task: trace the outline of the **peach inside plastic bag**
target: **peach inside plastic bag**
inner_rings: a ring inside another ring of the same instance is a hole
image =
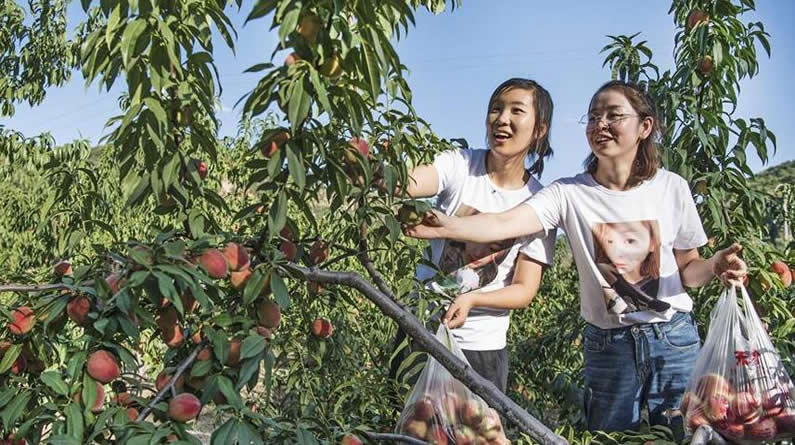
[[[429,355],[426,363],[405,403],[395,430],[396,433],[426,441],[432,444],[461,444],[484,443],[499,445],[510,444],[504,432],[498,413],[487,405],[484,401],[455,378],[437,361]],[[440,325],[436,333],[436,339],[461,360],[468,363],[459,345],[446,326]]]
[[[700,425],[708,424],[726,439],[743,445],[756,444],[795,437],[795,387],[755,308],[747,291],[743,286],[733,286],[724,290],[711,314],[709,330],[690,379],[680,407],[685,420],[686,429],[692,434]]]

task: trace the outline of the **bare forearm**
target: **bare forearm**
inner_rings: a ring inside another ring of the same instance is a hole
[[[519,284],[512,284],[503,288],[494,291],[482,292],[472,292],[472,307],[485,307],[499,309],[518,309],[527,307],[535,293],[523,285]]]
[[[532,208],[521,203],[516,207],[505,212],[497,213],[485,213],[464,217],[450,218],[450,222],[443,227],[444,233],[444,238],[457,240],[483,243],[492,242],[515,238],[520,236],[534,234],[543,230],[541,224]]]
[[[680,275],[683,285],[687,287],[694,288],[703,286],[709,283],[715,276],[713,272],[714,269],[713,264],[715,256],[709,259],[698,258],[691,261],[686,265],[686,267],[680,270]]]

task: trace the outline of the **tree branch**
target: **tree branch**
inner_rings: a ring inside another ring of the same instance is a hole
[[[136,423],[143,421],[148,415],[156,404],[170,391],[172,391],[174,385],[177,380],[184,372],[195,360],[199,352],[205,345],[202,343],[195,347],[193,351],[180,363],[166,386],[160,390],[152,401],[143,409],[135,420]]]
[[[362,434],[372,441],[393,441],[413,445],[428,445],[429,443],[423,440],[422,440],[407,436],[398,434],[382,433],[378,433],[362,432]]]
[[[394,294],[386,283],[382,276],[375,267],[368,255],[366,233],[366,226],[364,222],[360,227],[359,255],[357,256],[360,262],[367,271],[378,288],[383,293],[392,300],[396,301],[396,298]]]
[[[47,284],[36,284],[32,285],[14,284],[0,285],[0,293],[5,292],[37,292],[61,289],[69,289],[75,287],[74,285],[68,285],[63,283]],[[93,281],[82,283],[80,285],[92,285]]]
[[[356,289],[377,305],[383,313],[391,318],[425,350],[452,374],[456,378],[509,420],[514,423],[522,430],[544,445],[556,445],[569,444],[566,440],[556,434],[542,423],[533,417],[502,392],[491,382],[481,376],[446,348],[410,313],[401,308],[399,304],[377,289],[360,275],[353,272],[340,272],[311,269],[296,265],[290,265],[291,270],[303,276],[305,280],[348,286]]]

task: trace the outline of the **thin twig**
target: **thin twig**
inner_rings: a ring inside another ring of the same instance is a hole
[[[369,274],[379,290],[385,294],[391,299],[397,301],[396,297],[372,262],[368,254],[366,234],[366,226],[364,222],[360,227],[360,235],[358,259]]]
[[[372,441],[392,441],[401,443],[405,443],[413,445],[428,445],[429,443],[425,441],[404,435],[388,433],[378,433],[362,432],[362,434]]]
[[[174,385],[177,380],[184,372],[195,360],[200,350],[204,347],[204,342],[195,347],[193,351],[180,363],[166,386],[160,390],[152,401],[144,408],[134,422],[138,423],[144,420],[148,415],[156,404],[164,397],[166,393],[172,390]]]

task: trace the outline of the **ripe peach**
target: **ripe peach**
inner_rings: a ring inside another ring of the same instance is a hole
[[[424,421],[416,419],[410,419],[405,425],[404,429],[407,435],[420,439],[425,439],[428,429],[428,424]]]
[[[257,334],[267,339],[271,339],[273,336],[273,334],[271,330],[265,327],[261,326],[257,326],[255,330]]]
[[[729,421],[739,423],[747,423],[753,421],[759,417],[759,412],[760,404],[756,397],[753,393],[747,391],[743,391],[737,393],[731,400],[729,406],[728,417]]]
[[[312,265],[317,265],[324,262],[328,259],[329,255],[329,247],[327,242],[323,240],[317,240],[311,245],[309,253],[309,260]]]
[[[54,274],[58,277],[69,276],[73,275],[72,267],[70,263],[66,261],[59,261],[54,267]]]
[[[686,415],[689,409],[694,408],[698,408],[701,403],[701,401],[695,393],[687,391],[684,395],[681,402],[680,406],[680,410],[682,413],[682,415]]]
[[[695,431],[699,426],[704,425],[709,423],[703,415],[700,410],[691,410],[690,414],[687,417],[687,421],[688,427],[691,431]]]
[[[260,301],[257,306],[257,315],[261,326],[272,329],[277,328],[280,322],[281,313],[279,305],[271,301]]]
[[[350,434],[346,434],[343,438],[341,444],[342,445],[362,445],[363,443],[361,439],[354,435]]]
[[[119,292],[120,288],[124,285],[125,281],[124,281],[119,273],[112,273],[106,276],[105,280],[109,287],[112,295],[114,295]]]
[[[207,272],[210,277],[218,279],[225,278],[228,272],[228,266],[224,254],[216,249],[207,249],[199,258],[199,262]]]
[[[701,60],[698,65],[698,69],[701,73],[705,75],[709,75],[713,70],[714,66],[714,62],[712,56],[706,54]]]
[[[432,400],[426,396],[422,397],[415,402],[414,407],[413,416],[418,420],[424,421],[428,421],[432,419],[434,415],[434,406]]]
[[[168,405],[168,416],[173,420],[180,422],[185,422],[193,419],[197,417],[201,408],[201,404],[199,400],[195,395],[188,393],[181,393],[171,399]]]
[[[134,422],[137,418],[139,414],[138,410],[136,408],[130,407],[126,409],[126,413],[128,418],[130,422]]]
[[[774,417],[782,413],[786,407],[786,401],[789,395],[788,393],[781,388],[775,388],[764,393],[762,397],[762,402],[761,404],[766,416],[770,417]]]
[[[155,386],[158,392],[164,389],[169,382],[171,380],[172,376],[164,371],[162,371],[157,377],[155,381]],[[180,375],[177,379],[174,384],[174,388],[177,392],[181,392],[184,388],[185,379],[184,375]]]
[[[212,349],[208,347],[204,347],[206,348],[201,349],[199,353],[197,354],[196,359],[196,360],[201,361],[206,361],[211,359],[212,357]]]
[[[240,290],[244,288],[248,280],[252,274],[250,269],[247,268],[239,271],[234,271],[230,273],[230,282],[233,288]]]
[[[241,346],[242,342],[238,339],[234,339],[229,341],[229,349],[226,364],[231,367],[235,367],[240,364],[240,360]]]
[[[313,44],[316,42],[317,36],[322,27],[322,21],[315,13],[310,13],[301,17],[297,29],[298,33],[304,38],[307,43]]]
[[[433,425],[429,430],[426,435],[426,439],[430,445],[448,445],[448,438],[447,433],[444,427],[440,425]]]
[[[441,402],[441,412],[446,423],[451,425],[454,424],[459,423],[458,419],[458,415],[459,407],[462,403],[459,399],[458,395],[452,392],[445,395]]]
[[[90,300],[86,296],[77,296],[71,299],[67,305],[66,310],[68,317],[77,324],[82,326],[86,324],[87,320],[87,316],[90,310],[91,304]]]
[[[776,427],[779,432],[783,434],[795,434],[795,410],[791,409],[778,415],[773,418],[776,424]]]
[[[770,270],[778,274],[781,281],[785,287],[789,287],[792,283],[793,277],[792,273],[789,268],[784,262],[780,261],[774,261],[771,265]]]
[[[23,355],[19,355],[12,365],[10,369],[9,369],[12,374],[18,375],[24,372],[27,368],[27,361]]]
[[[162,338],[168,347],[173,348],[177,347],[182,344],[184,338],[180,324],[178,323],[179,319],[177,310],[172,306],[169,306],[160,310],[155,320],[156,323],[160,329]]]
[[[743,423],[725,423],[719,430],[722,435],[726,437],[736,439],[740,439],[744,437],[744,433],[745,429]]]
[[[485,412],[483,405],[478,400],[472,399],[468,399],[465,403],[461,410],[462,423],[474,427],[479,425],[483,419]]]
[[[686,28],[688,31],[691,30],[701,23],[709,23],[709,15],[705,11],[697,9],[692,10],[687,18],[686,24]]]
[[[280,250],[285,256],[288,261],[293,261],[296,259],[298,250],[296,244],[289,240],[285,240],[280,243]]]
[[[366,159],[370,158],[370,146],[366,139],[355,137],[349,141],[349,144],[344,153],[345,161],[350,165],[357,165],[357,157],[360,155]]]
[[[290,134],[285,131],[279,131],[270,136],[269,138],[264,144],[261,149],[263,155],[267,158],[269,158],[276,154],[281,146],[288,140],[290,139]]]
[[[333,331],[333,327],[330,321],[322,318],[318,318],[313,322],[311,331],[314,336],[325,339],[331,336]]]
[[[15,335],[23,335],[29,332],[35,324],[35,315],[32,309],[27,306],[23,306],[11,312],[12,320],[7,325],[8,331]]]
[[[777,434],[776,423],[774,419],[770,418],[763,418],[756,422],[748,424],[746,424],[746,435],[748,439],[767,440],[774,438]]]
[[[86,364],[86,371],[93,379],[101,383],[108,383],[119,377],[120,373],[120,369],[119,364],[115,356],[108,351],[104,350],[97,350],[89,355]]]
[[[193,312],[198,306],[198,302],[193,295],[190,288],[186,288],[180,296],[183,309],[184,313],[189,314]]]
[[[285,58],[284,65],[289,67],[290,66],[294,64],[298,61],[302,59],[301,58],[297,53],[293,52],[292,52]]]
[[[247,250],[244,246],[234,242],[230,242],[225,247],[223,253],[231,271],[239,271],[248,268],[249,264],[249,254]]]
[[[464,425],[457,425],[454,430],[454,441],[455,445],[473,445],[476,439],[476,435],[473,429],[468,426]]]
[[[696,389],[696,393],[702,400],[706,400],[710,396],[714,394],[719,394],[726,395],[730,394],[731,388],[727,380],[720,375],[712,373],[703,375],[699,380]]]
[[[129,392],[124,391],[126,392],[121,392],[117,394],[116,395],[113,399],[113,401],[117,404],[121,406],[128,406],[132,404],[133,402],[132,397],[129,393]]]
[[[207,164],[203,161],[198,161],[197,164],[197,171],[198,175],[202,180],[205,179],[208,173],[208,169]]]
[[[498,413],[492,408],[488,408],[484,417],[480,424],[478,425],[477,429],[479,433],[489,440],[493,440],[499,437],[502,428]]]

